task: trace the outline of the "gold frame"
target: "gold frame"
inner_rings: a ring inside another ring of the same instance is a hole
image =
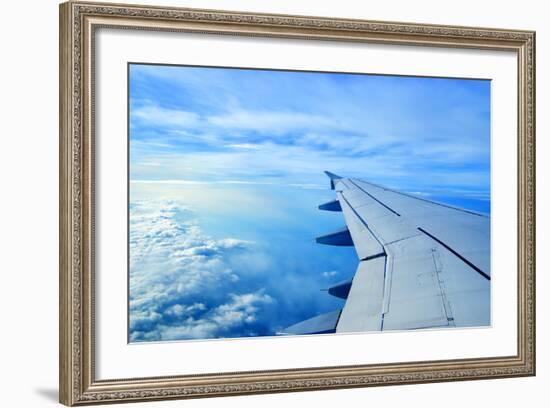
[[[535,375],[535,32],[525,31],[387,22],[175,8],[76,2],[60,4],[60,349],[60,402],[70,405],[295,391],[505,377]],[[346,366],[236,373],[104,380],[96,380],[94,374],[94,127],[93,61],[94,34],[97,27],[107,27],[274,37],[421,45],[514,51],[517,55],[518,75],[518,345],[517,355],[486,358],[387,364]]]

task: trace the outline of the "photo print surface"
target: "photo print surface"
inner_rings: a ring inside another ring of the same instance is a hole
[[[128,65],[128,191],[128,284],[129,342],[219,339],[266,336],[328,334],[489,326],[491,322],[490,213],[491,82],[487,80],[186,66],[132,63]]]

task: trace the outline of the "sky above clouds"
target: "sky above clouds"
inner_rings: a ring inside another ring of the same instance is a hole
[[[490,209],[490,81],[474,80],[190,67],[131,64],[129,68],[130,162],[130,336],[131,341],[195,339],[271,335],[293,322],[341,307],[340,301],[319,290],[354,274],[358,261],[352,248],[328,248],[313,244],[314,237],[344,224],[341,215],[318,212],[316,205],[334,198],[323,170],[364,179],[440,201],[488,213]]]

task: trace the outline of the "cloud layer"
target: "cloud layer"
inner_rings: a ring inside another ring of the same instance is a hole
[[[232,238],[216,240],[204,235],[199,226],[190,220],[191,212],[175,201],[140,201],[130,204],[130,341],[206,338],[267,334],[266,330],[256,324],[264,309],[276,302],[257,284],[255,291],[241,292],[237,283],[241,278],[229,264],[231,256],[248,251],[252,243]]]
[[[237,180],[282,183],[319,184],[325,169],[367,179],[402,189],[428,193],[433,189],[450,191],[467,190],[488,194],[490,179],[490,81],[429,78],[228,69],[132,65],[130,72],[130,99],[132,162],[131,171],[133,179],[151,180],[155,179],[209,181]]]

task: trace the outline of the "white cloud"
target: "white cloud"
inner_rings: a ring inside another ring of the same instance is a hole
[[[220,326],[225,328],[229,328],[242,323],[242,322],[251,323],[256,320],[256,313],[261,305],[271,304],[274,303],[274,299],[268,295],[260,292],[239,295],[231,294],[231,302],[218,306],[213,312],[211,319]]]
[[[291,183],[287,186],[294,187],[310,190],[326,190],[326,185],[315,184],[311,183]]]
[[[194,180],[176,179],[160,180],[151,180],[135,179],[130,181],[132,182],[130,183],[139,184],[177,184],[192,185],[196,185],[205,184],[205,182],[198,181]]]
[[[335,270],[330,270],[332,271],[326,271],[322,273],[322,276],[326,278],[331,278],[339,274],[339,272]]]
[[[187,314],[187,315],[195,313],[197,311],[202,311],[206,310],[206,306],[202,303],[194,303],[191,305],[186,305],[176,304],[165,309],[164,312],[165,315],[170,315],[178,317],[181,317]]]
[[[269,111],[257,111],[240,109],[224,114],[211,116],[207,118],[208,123],[220,128],[229,129],[251,131],[262,133],[275,134],[279,135],[284,133],[306,129],[341,128],[343,124],[339,121],[325,116],[295,112]]]
[[[253,150],[257,150],[261,149],[262,146],[260,144],[244,143],[234,143],[230,144],[227,144],[227,147],[238,149]]]
[[[153,105],[147,105],[145,106],[132,108],[132,119],[135,119],[141,123],[150,126],[169,126],[184,127],[193,126],[197,124],[200,116],[193,112],[189,112],[181,110],[163,108]]]
[[[239,275],[231,266],[228,260],[232,255],[247,251],[254,243],[233,238],[214,239],[205,235],[193,220],[192,212],[177,201],[144,201],[131,202],[130,216],[130,336],[132,341],[222,337],[239,330],[245,335],[264,307],[272,305],[275,301],[261,289],[248,292],[235,292],[234,284],[239,281]],[[250,288],[240,287],[245,290]]]

